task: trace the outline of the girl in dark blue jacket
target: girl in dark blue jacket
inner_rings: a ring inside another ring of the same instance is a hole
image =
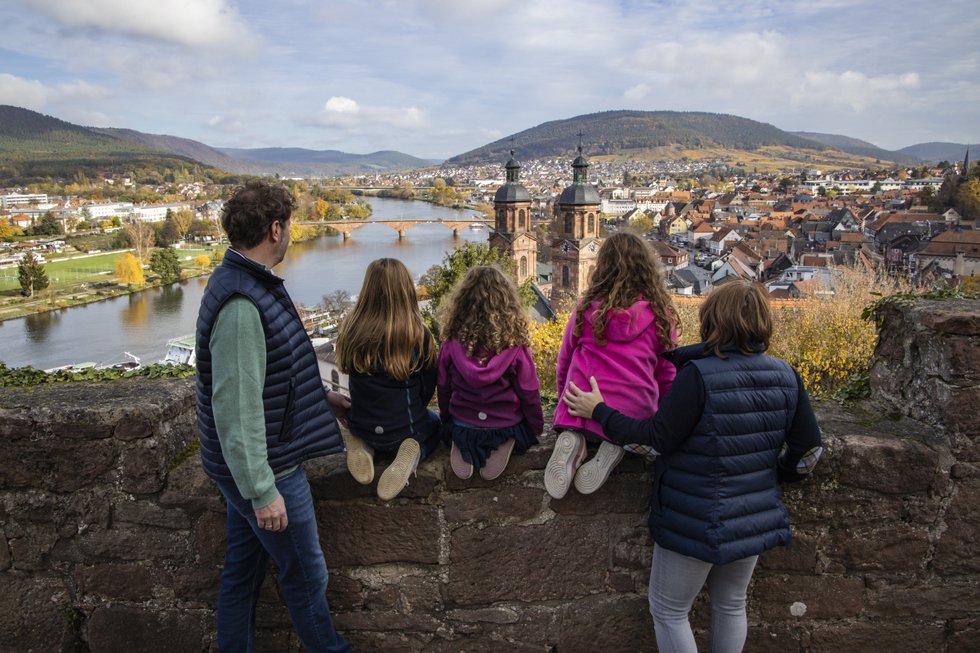
[[[713,290],[699,309],[701,343],[672,352],[679,373],[655,417],[643,421],[629,418],[603,403],[599,387],[593,378],[589,393],[572,385],[562,397],[572,414],[595,419],[618,443],[651,445],[660,455],[656,462],[649,524],[654,543],[649,590],[650,607],[660,653],[697,653],[688,615],[699,590],[707,583],[712,611],[711,652],[737,653],[742,650],[747,633],[746,593],[759,553],[790,542],[790,528],[778,483],[802,480],[809,474],[822,452],[821,434],[800,376],[784,361],[765,355],[772,332],[772,317],[765,289],[758,284],[735,280]]]
[[[381,475],[377,489],[378,496],[385,501],[393,499],[404,489],[420,461],[426,458],[439,444],[440,421],[437,415],[427,408],[436,390],[436,353],[432,336],[422,322],[415,287],[408,269],[398,259],[382,258],[369,263],[359,297],[354,306],[341,323],[337,341],[337,362],[341,371],[348,374],[351,404],[347,417],[349,429],[342,425],[341,432],[347,451],[347,466],[353,477],[362,484],[370,484],[374,478],[374,455],[375,451],[396,452],[394,460]]]

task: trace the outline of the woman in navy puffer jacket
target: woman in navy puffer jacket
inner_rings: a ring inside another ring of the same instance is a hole
[[[766,550],[790,542],[789,521],[778,483],[802,480],[810,473],[821,453],[821,435],[801,378],[785,361],[764,355],[773,329],[766,291],[758,284],[735,280],[713,290],[700,308],[702,343],[671,352],[679,373],[655,417],[642,421],[627,417],[605,404],[594,378],[588,393],[572,385],[563,398],[571,413],[601,422],[605,432],[620,444],[644,444],[658,451],[649,523],[654,544],[648,595],[660,653],[697,653],[688,615],[698,591],[707,583],[711,605],[711,652],[737,653],[742,650],[747,633],[746,593],[758,556]]]

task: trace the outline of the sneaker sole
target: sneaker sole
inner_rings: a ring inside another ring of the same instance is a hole
[[[585,450],[584,436],[572,431],[565,431],[558,436],[551,456],[545,470],[544,479],[545,488],[554,499],[561,499],[566,495],[572,484],[572,480],[575,474],[575,467]]]
[[[624,455],[624,449],[607,441],[602,441],[595,457],[579,467],[574,478],[574,486],[581,494],[589,494],[593,493],[602,487],[608,479],[611,472],[622,459]]]
[[[463,480],[471,478],[474,470],[472,464],[468,463],[463,459],[460,451],[454,443],[451,450],[451,457],[450,461],[452,470],[457,477]]]
[[[412,439],[408,439],[402,442],[394,460],[382,474],[378,483],[377,494],[383,501],[389,501],[393,499],[408,485],[409,479],[418,464],[420,456],[420,447],[418,442]]]
[[[360,484],[368,485],[373,482],[375,474],[373,455],[361,439],[356,437],[345,427],[340,426],[340,432],[347,451],[346,458],[347,467],[352,477]]]
[[[516,442],[513,438],[508,440],[495,450],[490,455],[485,466],[480,469],[480,476],[485,480],[494,480],[500,476],[505,471],[508,464]]]

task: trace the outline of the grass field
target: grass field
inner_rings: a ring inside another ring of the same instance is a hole
[[[114,252],[65,260],[45,262],[44,266],[48,276],[51,288],[55,289],[76,284],[106,281],[113,281],[116,261],[124,252]],[[17,266],[0,269],[0,294],[8,296],[20,292]],[[194,258],[201,254],[212,255],[213,249],[207,248],[187,248],[177,250],[181,265],[185,268],[195,267]]]

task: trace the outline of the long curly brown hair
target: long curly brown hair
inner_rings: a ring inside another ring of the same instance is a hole
[[[514,281],[497,267],[478,266],[469,270],[463,278],[451,292],[440,308],[440,328],[443,339],[455,339],[464,345],[470,355],[479,354],[493,355],[509,347],[529,345],[527,316]]]
[[[649,303],[656,317],[656,330],[659,341],[668,350],[676,347],[675,333],[680,327],[680,321],[666,288],[657,259],[650,245],[638,236],[625,232],[619,232],[606,239],[600,247],[595,267],[591,274],[589,287],[580,299],[574,330],[576,337],[583,334],[585,309],[594,301],[600,301],[593,323],[595,341],[602,346],[606,343],[604,334],[610,311],[627,309],[641,298]]]
[[[407,268],[398,259],[382,258],[371,262],[366,271],[361,291],[354,306],[341,323],[336,344],[337,365],[343,373],[375,374],[382,371],[392,378],[405,380],[415,372],[435,365],[436,351],[430,342],[431,336],[423,324],[413,281]]]

